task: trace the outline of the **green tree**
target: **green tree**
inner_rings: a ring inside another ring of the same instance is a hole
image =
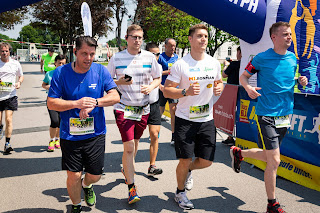
[[[110,40],[107,42],[110,47],[117,47],[118,46],[117,42],[117,38],[113,38],[115,39]],[[121,39],[121,44],[120,42],[121,47],[126,46],[127,46],[127,43],[125,39]]]
[[[21,44],[16,42],[12,42],[17,40],[10,38],[9,37],[9,36],[1,34],[0,35],[0,39],[4,39],[0,41],[2,42],[3,41],[9,43],[12,47],[12,53],[15,53],[17,49],[21,48]]]
[[[1,13],[0,14],[0,30],[6,30],[13,29],[15,24],[23,23],[21,22],[25,19],[25,15],[27,12],[27,7],[24,7],[14,10]]]

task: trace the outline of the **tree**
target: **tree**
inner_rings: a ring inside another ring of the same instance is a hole
[[[117,47],[118,46],[117,42],[117,38],[113,38],[115,39],[110,40],[107,42],[110,47]],[[121,47],[126,46],[127,46],[127,44],[126,40],[122,39],[121,40],[121,44],[120,42]]]
[[[0,30],[8,30],[13,29],[15,24],[23,23],[21,22],[25,19],[25,15],[27,12],[27,7],[24,7],[14,10],[1,13],[0,14]]]
[[[2,41],[5,42],[9,43],[12,47],[12,52],[11,54],[15,53],[17,49],[21,48],[21,44],[16,42],[11,42],[16,40],[11,38],[10,38],[6,35],[0,34],[0,39],[4,39],[0,41],[1,43]]]
[[[62,44],[73,44],[77,36],[83,34],[83,28],[81,18],[81,5],[84,0],[45,0],[40,2],[33,5],[33,9],[34,9],[32,13],[36,21],[43,22],[45,27],[59,36],[60,42]],[[107,33],[108,30],[110,30],[110,19],[113,14],[110,7],[110,0],[86,0],[89,6],[91,11],[92,21],[92,30],[93,36],[101,36]],[[62,47],[65,54],[66,48]],[[72,52],[72,46],[68,49]]]
[[[117,22],[117,26],[115,30],[116,32],[116,38],[117,44],[119,51],[123,50],[121,48],[121,27],[124,16],[124,15],[128,13],[125,2],[124,0],[112,0],[112,9],[114,10],[115,16]]]

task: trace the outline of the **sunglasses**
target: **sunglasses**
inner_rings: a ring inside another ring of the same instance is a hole
[[[159,53],[153,53],[155,56],[159,56],[161,54]]]
[[[143,37],[137,36],[129,35],[127,36],[132,36],[130,37],[134,40],[139,40],[139,41],[143,40]]]

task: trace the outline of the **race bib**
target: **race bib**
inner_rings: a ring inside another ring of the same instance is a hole
[[[0,86],[0,91],[2,91],[11,92],[13,88],[13,83],[11,82],[5,82],[1,81]]]
[[[207,105],[197,106],[190,106],[189,117],[191,119],[197,119],[207,117],[209,116],[209,104],[205,104]]]
[[[55,68],[55,65],[53,64],[48,64],[48,67],[53,68]]]
[[[285,116],[278,116],[274,118],[275,120],[275,124],[276,128],[281,128],[285,127],[287,128],[291,126],[290,123],[289,116],[287,115]]]
[[[141,106],[126,106],[125,109],[124,114],[124,118],[127,119],[132,120],[141,121],[143,111],[143,107]]]
[[[93,117],[89,117],[85,119],[75,118],[70,118],[69,120],[70,130],[70,134],[73,135],[83,135],[95,133],[94,126],[94,119]]]

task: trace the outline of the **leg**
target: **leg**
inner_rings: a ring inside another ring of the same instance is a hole
[[[261,149],[257,148],[253,148],[251,149],[243,150],[241,151],[242,157],[246,158],[246,157],[255,159],[260,160],[266,162],[267,162],[266,151],[266,150]]]
[[[74,205],[79,204],[81,201],[81,188],[82,190],[81,181],[81,172],[75,172],[67,171],[67,188],[69,196],[71,200]]]
[[[56,128],[56,130],[55,137],[58,138],[60,137],[60,128]]]
[[[140,139],[134,139],[134,158],[135,158],[137,153]]]
[[[126,176],[127,182],[128,184],[132,184],[134,181],[134,158],[135,148],[135,144],[134,140],[129,140],[131,141],[123,142],[124,150],[122,158],[122,162],[124,171]]]
[[[88,173],[86,173],[84,178],[83,182],[86,186],[90,186],[90,185],[95,183],[99,181],[101,177],[101,175],[95,175]]]
[[[165,107],[164,106],[160,106],[160,114],[162,115],[164,113]]]
[[[197,157],[199,158],[197,158],[193,161],[192,162],[189,167],[190,170],[193,170],[206,168],[212,165],[212,161],[211,161],[204,159]]]
[[[13,111],[11,110],[5,110],[5,118],[6,124],[5,135],[7,138],[11,138],[13,127],[12,123]]]
[[[190,163],[191,165],[192,158],[184,159],[180,158],[176,170],[176,174],[178,189],[180,190],[184,190],[185,186],[185,181],[187,177],[189,171]]]
[[[57,132],[56,128],[54,128],[50,127],[49,130],[50,138],[54,138],[56,135],[56,130]]]
[[[278,147],[277,149],[271,150],[267,150],[265,151],[267,160],[267,165],[264,173],[264,177],[265,185],[267,196],[269,200],[274,199],[275,199],[276,178],[276,175],[278,167],[280,163],[280,150]]]
[[[149,126],[150,140],[151,138],[150,147],[150,165],[155,165],[155,163],[158,151],[158,135],[160,131],[160,125],[147,125]]]

